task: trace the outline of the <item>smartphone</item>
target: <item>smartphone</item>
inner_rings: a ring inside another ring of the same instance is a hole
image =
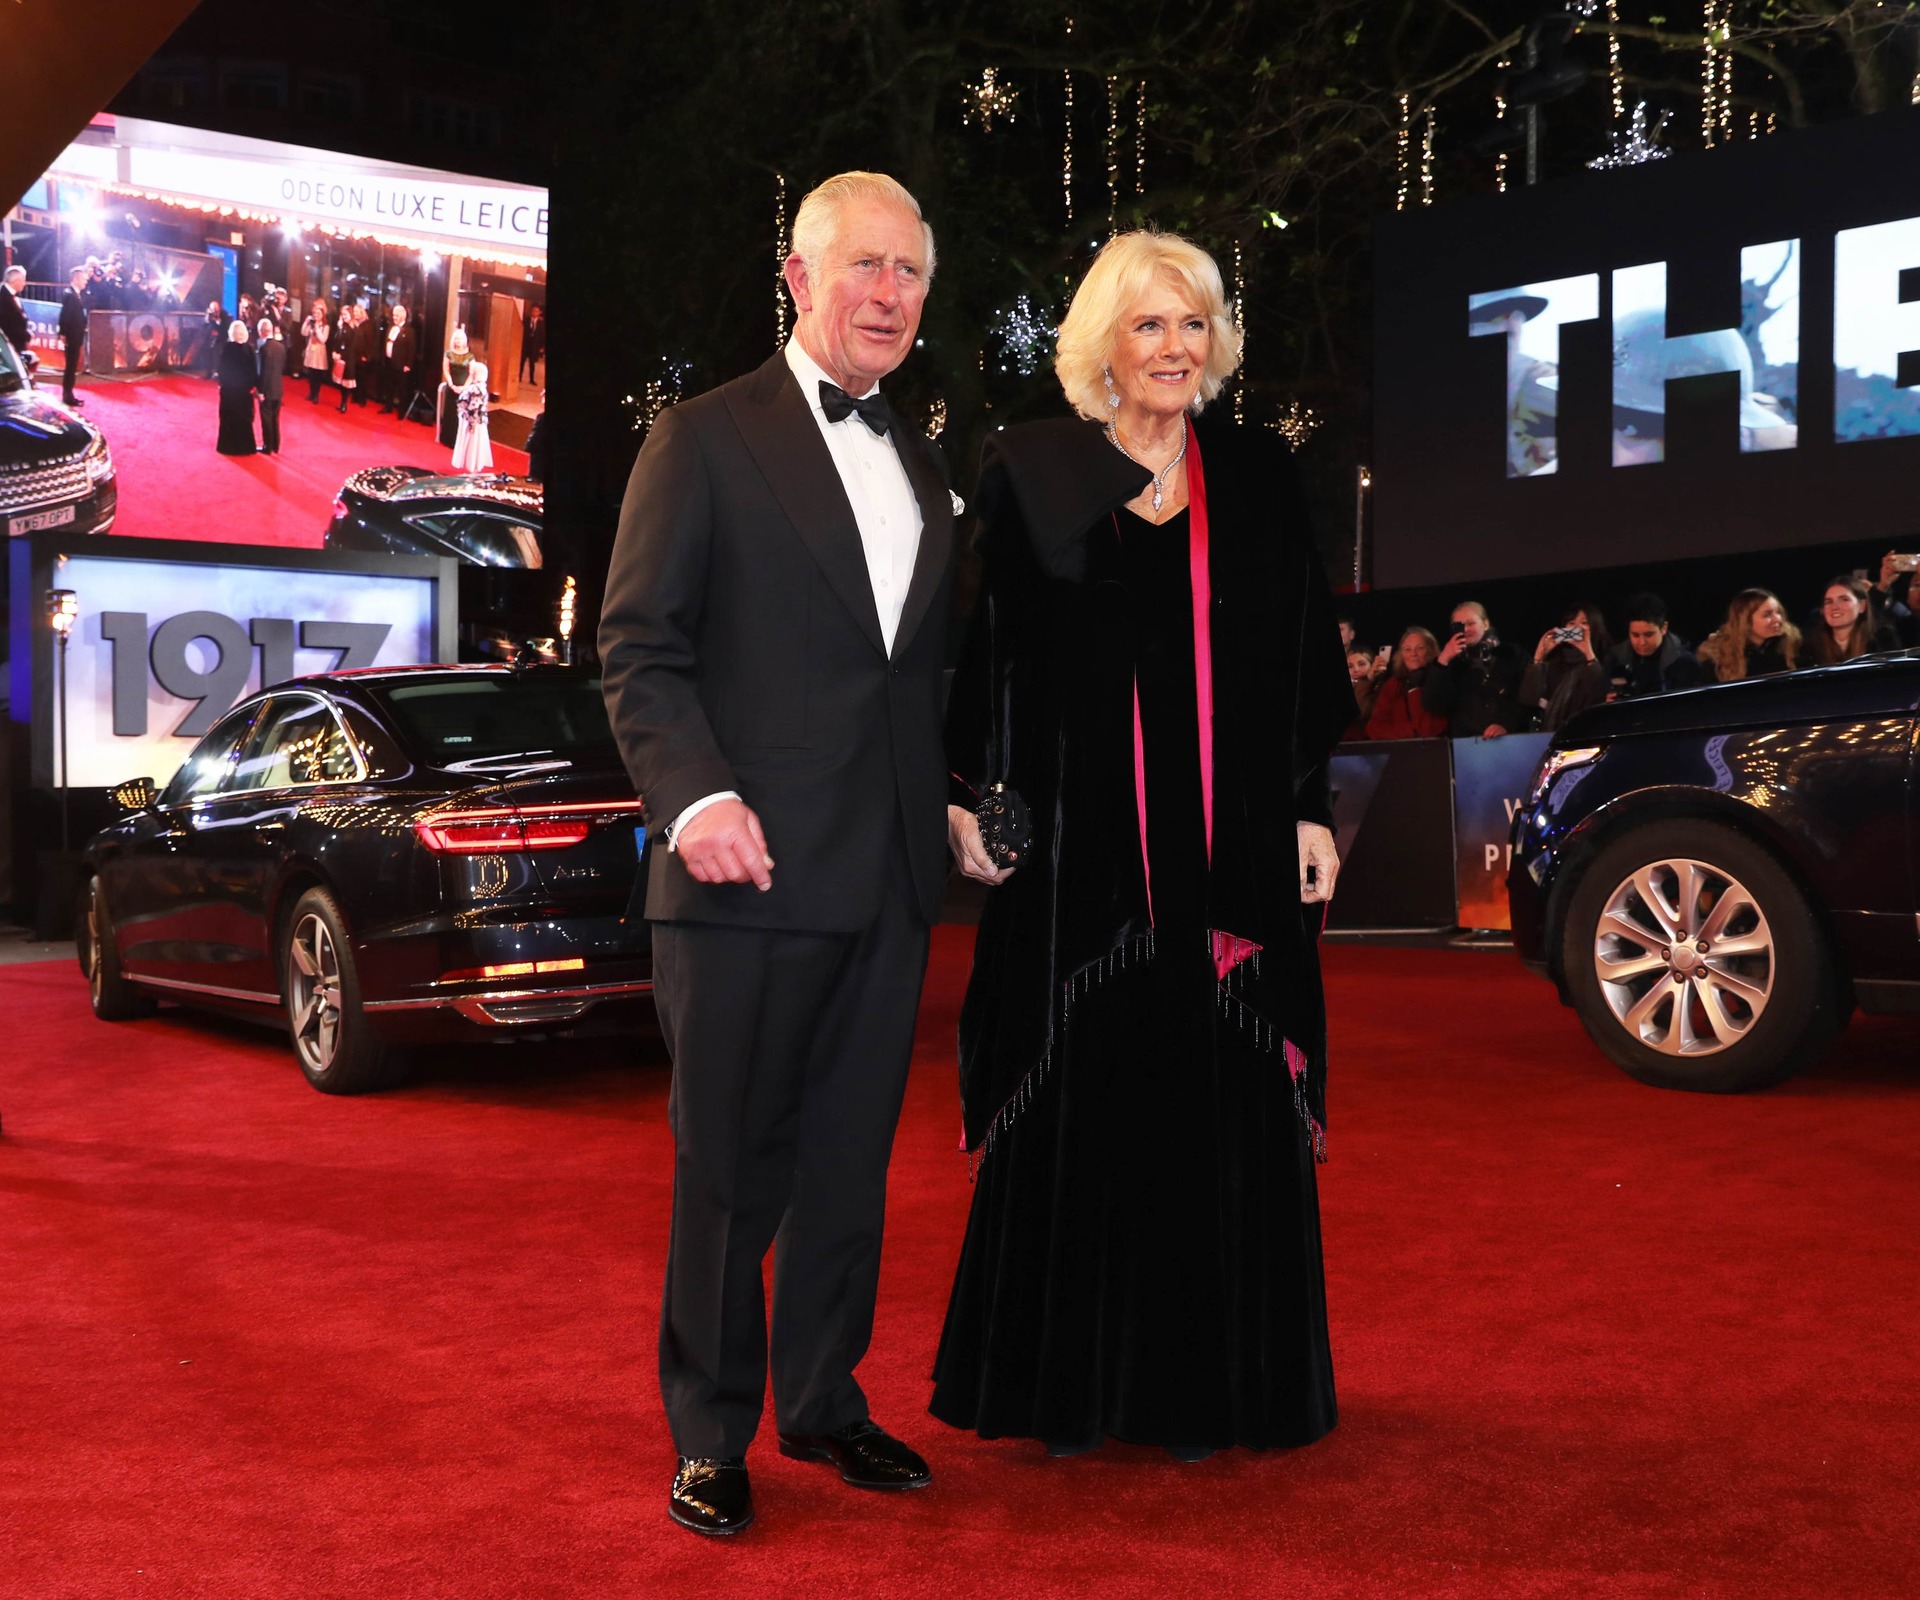
[[[1908,553],[1904,554],[1894,554],[1891,558],[1890,564],[1893,571],[1912,573],[1920,570],[1920,553]]]
[[[1464,633],[1467,625],[1464,621],[1454,620],[1450,622],[1449,631],[1449,635],[1456,635]]]

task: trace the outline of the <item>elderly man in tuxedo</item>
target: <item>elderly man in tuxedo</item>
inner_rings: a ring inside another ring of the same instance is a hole
[[[758,1425],[770,1365],[781,1453],[829,1463],[849,1485],[910,1489],[930,1481],[924,1461],[874,1423],[854,1372],[871,1338],[889,1155],[904,1089],[928,939],[945,881],[946,780],[939,722],[955,509],[936,448],[882,398],[877,384],[911,352],[934,265],[933,237],[911,195],[890,177],[856,171],[823,182],[799,207],[785,277],[798,311],[793,341],[757,371],[662,413],[641,450],[624,503],[603,608],[600,643],[611,722],[654,832],[647,898],[659,1016],[673,1062],[674,1201],[660,1341],[661,1388],[680,1461],[668,1502],[673,1519],[706,1534],[735,1534],[753,1519],[744,1455]],[[777,1239],[770,1348],[761,1263]]]

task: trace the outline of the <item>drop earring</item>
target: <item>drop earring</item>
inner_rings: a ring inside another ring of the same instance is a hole
[[[1106,391],[1106,403],[1109,408],[1116,409],[1120,406],[1120,399],[1115,388],[1113,377],[1110,366],[1104,366],[1103,371],[1103,380]]]

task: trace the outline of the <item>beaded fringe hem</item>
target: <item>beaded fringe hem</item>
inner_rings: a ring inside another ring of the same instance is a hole
[[[1070,1024],[1073,1007],[1090,992],[1120,972],[1151,962],[1156,952],[1156,934],[1150,929],[1076,971],[1061,983],[1057,1005],[1050,1009],[1047,1037],[1040,1058],[990,1120],[980,1144],[969,1156],[970,1182],[1003,1135],[1036,1098],[1049,1075],[1053,1061],[1057,1029],[1063,1033]],[[1234,936],[1208,929],[1208,954],[1217,961],[1222,950],[1243,946],[1251,951],[1215,983],[1216,1010],[1249,1037],[1255,1049],[1264,1053],[1280,1052],[1288,1069],[1296,1113],[1309,1132],[1315,1163],[1327,1162],[1326,1130],[1308,1106],[1306,1095],[1307,1056],[1242,998],[1248,973],[1258,978],[1261,951]]]

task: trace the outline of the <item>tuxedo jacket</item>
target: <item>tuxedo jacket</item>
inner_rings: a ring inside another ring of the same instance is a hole
[[[916,896],[927,920],[936,918],[946,875],[946,771],[940,727],[954,536],[951,498],[938,449],[904,420],[891,432],[923,518],[917,557],[891,653],[885,647],[857,522],[828,447],[782,353],[755,372],[661,413],[640,452],[624,499],[598,633],[610,720],[651,828],[666,827],[695,799],[732,789],[760,816],[774,861],[772,890],[695,882],[676,854],[653,850],[645,912],[650,919],[828,932],[862,929],[876,917],[903,837]]]
[[[69,286],[62,291],[58,330],[66,341],[76,341],[85,337],[88,325],[88,309],[86,297]]]
[[[30,326],[21,303],[9,286],[0,282],[0,332],[22,355],[28,350],[31,338]]]

